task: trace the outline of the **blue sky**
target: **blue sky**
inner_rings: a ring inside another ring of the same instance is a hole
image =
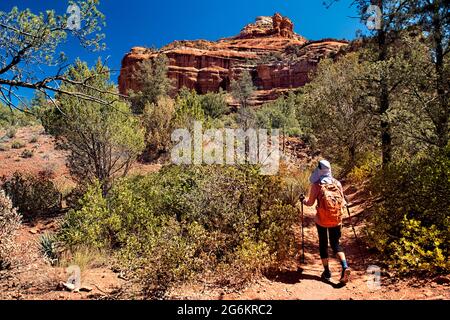
[[[213,40],[238,34],[241,28],[246,24],[254,21],[255,17],[262,15],[271,15],[278,12],[291,18],[294,23],[296,32],[311,40],[315,40],[328,37],[337,38],[354,39],[357,29],[365,29],[358,19],[350,18],[356,16],[355,8],[349,7],[351,0],[341,0],[328,9],[323,4],[323,0],[224,0],[220,1],[212,0],[193,0],[189,1],[175,0],[157,0],[153,1],[145,0],[101,0],[100,9],[106,16],[107,25],[103,31],[106,35],[107,50],[99,53],[89,53],[69,41],[69,45],[64,46],[63,50],[72,60],[78,57],[92,65],[100,55],[104,58],[109,57],[108,64],[112,70],[119,70],[122,57],[132,46],[153,46],[160,47],[175,40],[181,40],[204,39]],[[9,11],[13,6],[17,6],[21,9],[29,8],[35,13],[52,8],[62,15],[66,10],[68,2],[64,0],[0,0],[0,11]],[[112,80],[116,82],[118,74],[114,74]]]

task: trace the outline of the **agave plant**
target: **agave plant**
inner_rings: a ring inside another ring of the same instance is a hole
[[[39,240],[40,250],[45,259],[49,261],[51,265],[55,265],[58,261],[59,260],[58,256],[58,248],[56,238],[54,234],[46,233],[39,238]]]

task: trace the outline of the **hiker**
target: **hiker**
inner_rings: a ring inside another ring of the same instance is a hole
[[[308,199],[303,199],[303,204],[312,208],[317,199],[317,213],[315,218],[316,226],[318,231],[319,239],[320,254],[324,268],[321,278],[327,281],[331,280],[331,273],[329,268],[328,253],[328,239],[334,254],[338,256],[341,263],[342,269],[340,282],[346,284],[349,279],[351,271],[347,264],[346,257],[340,244],[342,217],[342,209],[347,205],[345,200],[341,183],[332,177],[331,166],[329,162],[325,160],[321,160],[312,174],[310,178],[311,187]]]

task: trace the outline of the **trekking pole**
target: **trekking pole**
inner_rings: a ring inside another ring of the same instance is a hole
[[[358,245],[360,256],[362,260],[364,265],[365,265],[365,260],[362,248],[361,247],[361,242],[357,235],[354,225],[352,221],[352,218],[347,200],[348,199],[345,199],[347,203],[346,203],[345,207],[346,206],[349,217],[350,224],[352,228],[356,241],[358,244]]]
[[[302,254],[301,263],[304,264],[305,264],[305,253],[304,236],[304,206],[303,202],[305,198],[306,197],[302,194],[300,197],[301,203],[301,214],[302,232]]]

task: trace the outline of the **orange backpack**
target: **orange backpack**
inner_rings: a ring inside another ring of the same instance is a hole
[[[318,198],[318,221],[321,226],[326,227],[334,227],[340,225],[342,221],[342,210],[344,206],[344,197],[339,186],[338,185],[336,180],[333,180],[333,183],[325,184],[320,184],[320,190]]]

